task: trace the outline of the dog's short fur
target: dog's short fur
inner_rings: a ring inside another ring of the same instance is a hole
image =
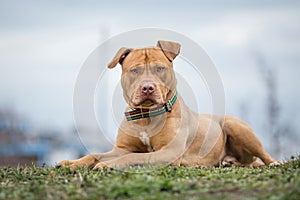
[[[93,167],[99,169],[106,167],[120,169],[129,166],[149,164],[158,166],[167,164],[197,167],[227,166],[233,164],[240,166],[258,166],[263,164],[256,161],[256,157],[260,158],[266,165],[270,165],[279,164],[279,162],[273,159],[263,148],[260,142],[250,127],[244,122],[234,117],[228,116],[200,115],[190,110],[185,104],[179,95],[177,100],[173,106],[171,111],[155,117],[138,119],[131,121],[124,119],[119,129],[115,146],[111,152],[100,154],[88,155],[77,160],[60,161],[57,166],[68,166],[72,168],[84,166]],[[118,63],[122,65],[122,77],[121,81],[123,89],[123,94],[129,108],[143,107],[150,108],[163,105],[170,100],[176,91],[176,80],[173,68],[173,61],[179,53],[180,49],[180,44],[174,42],[164,41],[158,41],[157,47],[152,47],[137,49],[121,48],[107,67],[114,68]]]

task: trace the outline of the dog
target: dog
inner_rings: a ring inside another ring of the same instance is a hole
[[[230,165],[253,167],[265,165],[279,165],[280,162],[272,158],[264,149],[253,131],[246,123],[239,119],[231,116],[221,116],[195,113],[187,107],[182,98],[178,93],[176,87],[177,83],[173,67],[173,61],[180,52],[180,43],[159,40],[156,47],[151,47],[135,49],[131,48],[121,48],[108,65],[108,68],[114,68],[119,63],[122,67],[121,83],[123,90],[123,95],[128,105],[128,109],[120,126],[113,150],[107,153],[99,154],[91,154],[76,160],[66,160],[59,162],[57,166],[67,166],[71,168],[88,167],[101,170],[105,168],[114,169],[123,169],[130,166],[140,166],[147,165],[160,166],[167,165],[197,167],[203,167],[226,166]],[[259,162],[256,158],[260,158],[263,163]]]

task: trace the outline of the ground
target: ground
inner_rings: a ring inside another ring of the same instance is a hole
[[[300,157],[296,158],[292,158],[286,164],[279,166],[255,168],[255,169],[231,167],[224,168],[202,169],[169,166],[157,168],[150,167],[129,169],[124,171],[95,171],[85,168],[81,168],[74,171],[68,168],[38,167],[33,166],[29,167],[21,167],[17,168],[7,167],[0,168],[0,199],[136,199],[162,199],[166,200],[170,199],[174,200],[179,199],[250,199],[300,199]]]

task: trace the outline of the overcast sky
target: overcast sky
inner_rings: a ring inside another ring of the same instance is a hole
[[[258,0],[250,1],[183,1],[179,3],[175,1],[58,1],[24,1],[0,0],[0,108],[11,108],[26,118],[37,127],[55,127],[59,129],[66,129],[73,126],[72,98],[73,90],[77,75],[83,63],[92,51],[105,40],[111,37],[130,30],[147,27],[153,27],[173,30],[185,35],[199,44],[207,53],[214,62],[224,83],[227,113],[242,117],[240,106],[246,104],[247,115],[243,114],[246,119],[258,132],[263,132],[264,120],[266,91],[256,62],[255,55],[262,55],[269,65],[275,68],[278,72],[279,98],[282,110],[281,121],[292,121],[298,131],[297,123],[300,118],[298,113],[300,97],[299,93],[300,55],[300,1],[262,1]],[[266,133],[258,133],[263,140],[267,140]]]

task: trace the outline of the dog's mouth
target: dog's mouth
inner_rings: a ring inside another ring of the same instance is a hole
[[[132,97],[130,103],[132,107],[145,107],[149,108],[152,107],[163,106],[165,102],[163,98],[157,95],[151,95],[149,96],[143,95],[139,96]]]
[[[156,104],[157,104],[157,102],[152,100],[153,99],[146,99],[146,100],[140,103],[139,106],[146,107],[150,107]]]

